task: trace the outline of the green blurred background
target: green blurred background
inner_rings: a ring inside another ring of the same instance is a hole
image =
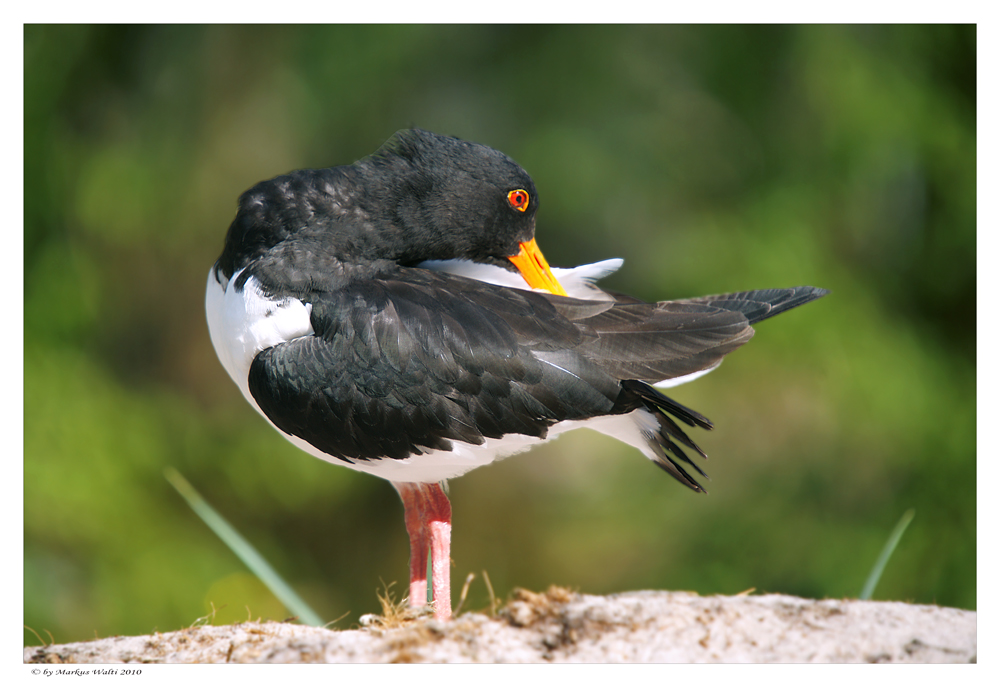
[[[396,130],[414,125],[490,145],[509,154],[532,174],[540,191],[539,242],[552,265],[565,266],[619,256],[626,266],[603,284],[651,300],[805,283],[832,289],[832,296],[759,326],[757,338],[713,374],[670,395],[711,417],[718,429],[693,437],[710,453],[708,496],[693,494],[668,478],[635,451],[595,433],[581,432],[453,481],[455,597],[467,573],[487,570],[497,595],[560,584],[593,594],[658,588],[730,595],[750,588],[817,598],[856,596],[891,529],[909,507],[917,511],[874,596],[976,609],[975,281],[976,211],[976,32],[971,26],[788,27],[524,26],[146,27],[28,26],[25,30],[25,286],[24,623],[59,642],[184,628],[215,607],[214,623],[290,615],[193,514],[163,476],[173,465],[256,546],[322,616],[345,629],[379,607],[375,592],[386,582],[405,594],[408,549],[398,497],[388,483],[316,460],[296,450],[249,408],[215,358],[202,313],[206,273],[218,255],[239,194],[256,182],[293,169],[349,163],[371,152]],[[485,608],[489,596],[481,579],[472,584],[466,607]]]

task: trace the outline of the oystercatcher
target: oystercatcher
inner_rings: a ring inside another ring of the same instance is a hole
[[[258,184],[242,194],[221,254],[207,276],[206,307],[211,339],[222,364],[250,404],[295,445],[324,460],[389,480],[401,496],[411,548],[409,603],[415,607],[427,603],[426,559],[430,549],[434,616],[449,619],[451,507],[442,482],[576,428],[589,427],[630,444],[691,490],[704,491],[687,469],[706,475],[684,450],[706,456],[680,425],[712,429],[709,419],[665,396],[658,388],[686,382],[708,372],[754,335],[752,324],[820,297],[828,291],[806,286],[649,303],[598,289],[593,282],[622,265],[617,259],[565,270],[549,268],[534,239],[539,195],[529,175],[509,157],[486,146],[419,130],[400,131],[375,153],[349,166],[292,172]]]

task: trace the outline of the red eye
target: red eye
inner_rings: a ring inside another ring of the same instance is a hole
[[[526,212],[530,199],[528,192],[522,189],[518,189],[509,192],[507,198],[511,207],[521,212]]]

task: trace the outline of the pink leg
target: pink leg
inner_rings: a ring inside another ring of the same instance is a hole
[[[451,618],[450,570],[451,505],[439,483],[393,483],[403,502],[406,527],[409,535],[411,551],[410,562],[410,604],[414,607],[423,606],[426,602],[427,583],[426,574],[428,547],[431,554],[432,575],[431,586],[433,596],[435,619],[446,620]]]
[[[410,578],[409,599],[411,607],[421,607],[425,605],[427,598],[427,584],[426,575],[428,550],[430,543],[428,529],[423,519],[418,496],[414,499],[418,502],[411,508],[404,496],[405,520],[410,540]]]

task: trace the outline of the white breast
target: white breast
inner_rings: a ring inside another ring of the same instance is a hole
[[[206,290],[206,312],[211,340],[221,363],[248,400],[257,407],[248,389],[248,373],[254,357],[265,349],[296,338],[313,334],[310,318],[312,305],[293,298],[276,300],[267,298],[254,277],[250,277],[241,292],[236,290],[235,284],[240,272],[235,273],[225,284],[218,282],[213,268],[209,272]]]

